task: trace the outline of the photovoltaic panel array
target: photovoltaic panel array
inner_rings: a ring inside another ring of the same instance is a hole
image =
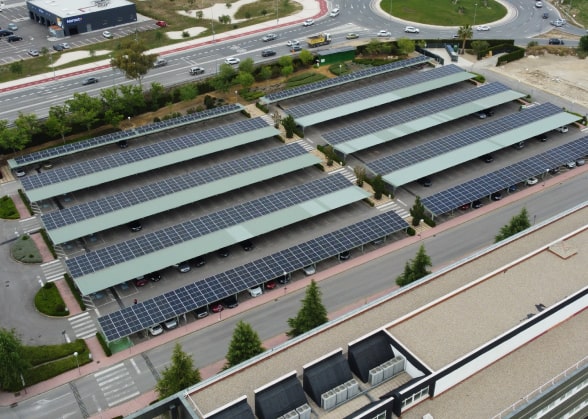
[[[207,305],[278,277],[285,272],[289,273],[338,254],[407,228],[408,223],[391,210],[379,215],[268,256],[166,293],[162,295],[131,306],[117,312],[102,316],[98,320],[107,340],[111,341],[125,337],[171,318]]]
[[[509,88],[498,82],[494,82],[464,91],[435,100],[387,114],[345,127],[328,132],[322,135],[326,142],[332,145],[343,143],[367,135],[375,133],[428,116],[471,102],[510,90]]]
[[[91,175],[107,170],[156,157],[162,155],[179,151],[232,136],[267,127],[269,125],[261,118],[253,118],[193,133],[168,140],[125,151],[78,163],[62,168],[58,168],[32,176],[28,176],[21,179],[24,190],[31,190],[62,182],[79,177]]]
[[[365,99],[371,98],[405,88],[458,73],[464,73],[464,70],[454,65],[449,65],[407,75],[393,79],[371,84],[358,88],[328,97],[285,109],[285,111],[296,119],[308,115],[334,108],[346,104],[350,104]]]
[[[420,56],[387,64],[381,66],[377,66],[362,70],[346,75],[334,78],[322,80],[317,82],[269,94],[260,99],[265,103],[271,103],[299,96],[313,92],[348,83],[377,75],[383,74],[394,71],[419,65],[424,63],[430,61],[430,58],[423,55]]]
[[[43,224],[50,234],[52,230],[130,207],[177,193],[225,178],[245,173],[252,170],[285,161],[308,153],[300,144],[293,143],[239,159],[222,163],[214,166],[140,187],[96,200],[42,215]],[[155,207],[154,211],[160,212],[162,210]]]
[[[422,199],[423,205],[435,215],[440,215],[454,210],[460,206],[488,196],[495,192],[500,191],[534,176],[545,176],[548,169],[558,167],[566,163],[588,155],[588,137],[582,138],[562,145],[504,168],[440,192]]]
[[[232,104],[166,120],[150,124],[134,129],[112,133],[92,138],[87,140],[64,145],[40,151],[17,157],[14,159],[15,163],[14,167],[24,166],[25,165],[44,161],[61,156],[71,154],[124,140],[128,140],[142,136],[151,132],[173,128],[212,118],[237,112],[242,110],[242,106],[237,104]]]
[[[502,134],[508,131],[562,112],[562,109],[550,103],[545,103],[492,121],[479,126],[473,127],[427,143],[400,152],[371,162],[367,163],[368,168],[375,173],[384,175],[425,160],[430,159],[471,144],[483,141],[495,135]]]
[[[175,225],[76,257],[68,259],[66,263],[72,278],[79,278],[121,263],[162,250],[259,217],[323,196],[327,192],[333,192],[351,187],[349,181],[340,173],[282,191],[226,209]]]

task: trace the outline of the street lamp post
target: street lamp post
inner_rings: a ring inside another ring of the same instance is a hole
[[[78,371],[79,375],[81,375],[80,367],[79,362],[78,356],[78,352],[77,351],[73,353],[74,357],[75,357]]]
[[[279,0],[276,0],[276,24],[279,24]]]
[[[214,19],[212,7],[211,8],[211,24],[212,38],[213,43],[215,39],[214,24]]]
[[[475,9],[473,22],[473,26],[475,26],[476,19],[477,9],[477,3],[475,3]]]

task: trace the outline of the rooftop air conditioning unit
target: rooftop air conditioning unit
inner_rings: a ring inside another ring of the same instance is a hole
[[[396,357],[392,360],[395,360],[394,369],[394,375],[398,374],[404,371],[405,369],[404,367],[405,363],[405,359],[402,357]]]
[[[383,368],[379,366],[369,371],[369,383],[372,385],[376,385],[382,382],[383,380]]]
[[[347,399],[347,387],[344,385],[339,385],[334,389],[336,394],[336,403],[339,404],[345,402]]]
[[[321,395],[321,407],[326,410],[329,410],[333,408],[336,404],[336,395],[334,391],[332,389]]]
[[[310,419],[311,417],[311,409],[309,405],[307,404],[303,404],[303,405],[297,408],[296,410],[299,416],[299,419]]]
[[[381,365],[383,369],[383,379],[385,380],[391,378],[394,374],[394,367],[395,361],[391,360]]]
[[[359,386],[357,380],[353,379],[351,379],[345,383],[347,387],[348,396],[348,400],[349,399],[353,397],[359,393]]]
[[[299,419],[299,416],[295,409],[293,410],[288,412],[284,415],[284,419]]]

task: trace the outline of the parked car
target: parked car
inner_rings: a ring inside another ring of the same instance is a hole
[[[276,288],[277,286],[277,285],[276,281],[272,280],[269,281],[264,284],[266,285],[264,285],[266,289],[271,290]]]
[[[128,147],[128,141],[126,140],[121,140],[117,142],[118,147],[122,149],[124,149]]]
[[[8,23],[7,27],[8,29],[9,30],[14,31],[18,30],[18,26],[14,23],[10,22],[12,23]]]
[[[243,250],[246,251],[251,251],[253,248],[254,250],[254,245],[252,241],[250,240],[246,240],[240,243],[240,244]]]
[[[477,118],[482,119],[483,119],[487,118],[487,114],[485,112],[481,111],[479,111],[474,114]]]
[[[165,27],[167,26],[167,22],[166,21],[158,20],[160,21],[156,21],[155,24],[160,27]]]
[[[480,159],[486,163],[490,163],[494,161],[494,159],[492,155],[491,154],[487,154],[480,157]]]
[[[577,159],[575,163],[576,163],[576,166],[583,166],[585,163],[585,159],[581,158],[579,159]]]
[[[278,282],[281,284],[285,284],[289,283],[291,279],[291,275],[289,273],[285,273],[278,278]]]
[[[229,256],[230,255],[230,251],[229,248],[225,247],[217,250],[217,255],[221,258],[225,258]]]
[[[26,174],[27,173],[25,169],[19,167],[14,170],[15,175],[18,177],[24,177]]]
[[[108,31],[104,31],[102,34],[103,37],[108,39],[112,39],[113,37],[112,33]]]
[[[63,42],[65,43],[62,43],[58,44],[61,45],[64,49],[68,49],[71,48],[70,44]]]
[[[165,321],[163,325],[164,325],[165,329],[170,330],[176,328],[178,325],[177,320],[174,318],[173,318]]]
[[[240,59],[235,57],[229,57],[224,60],[225,64],[234,65],[236,65],[240,63]]]
[[[258,284],[258,286],[250,288],[247,290],[251,297],[255,297],[259,296],[263,294],[263,292],[260,286]]]
[[[346,39],[351,40],[351,39],[355,39],[359,38],[359,35],[356,33],[349,33],[346,35]]]
[[[418,183],[424,187],[429,187],[432,185],[432,181],[431,178],[428,177],[424,177],[420,179],[419,178]]]
[[[222,305],[223,305],[228,308],[236,308],[238,305],[238,301],[236,296],[232,295],[233,296],[226,297],[226,298],[222,300]]]
[[[193,262],[194,262],[195,267],[200,268],[198,267],[202,267],[206,264],[206,260],[204,256],[199,256],[195,258],[194,258]]]
[[[267,42],[272,41],[278,38],[278,35],[273,33],[271,33],[263,36],[262,39],[263,42]]]
[[[314,265],[309,265],[304,267],[303,266],[302,270],[307,277],[316,273],[316,269]]]
[[[549,45],[564,45],[564,41],[562,39],[554,38],[550,38],[548,42]]]
[[[39,56],[39,54],[40,54],[38,50],[34,49],[29,49],[27,52],[30,56],[35,57]]]
[[[190,271],[191,269],[189,262],[185,261],[172,265],[181,273],[186,273]]]
[[[568,127],[566,126],[562,126],[555,129],[558,132],[563,133],[567,133],[568,131]]]
[[[149,334],[153,336],[157,336],[163,333],[163,328],[161,327],[162,326],[158,324],[148,328]]]
[[[344,260],[349,260],[351,255],[350,251],[346,251],[339,253],[338,258],[338,259],[343,261]]]
[[[272,50],[262,50],[261,55],[262,57],[266,57],[275,56],[276,54],[276,52]]]
[[[310,26],[314,24],[314,19],[307,19],[303,22],[303,26],[305,27]]]
[[[15,34],[11,31],[7,30],[0,30],[0,37],[5,37]]]
[[[134,220],[128,224],[128,227],[131,232],[137,232],[142,230],[142,224],[140,220]]]
[[[525,183],[529,186],[534,185],[538,183],[538,179],[535,177],[531,177],[527,179]]]
[[[476,200],[472,203],[472,207],[476,209],[477,209],[483,206],[482,202],[480,201],[482,200]]]
[[[142,287],[148,284],[148,279],[144,276],[139,276],[133,280],[135,286],[138,287]]]
[[[58,51],[63,51],[64,49],[62,45],[60,44],[54,44],[53,47],[54,50],[60,52]]]
[[[391,37],[391,32],[390,32],[386,30],[380,30],[377,34],[378,37]]]
[[[194,310],[194,314],[197,319],[200,319],[208,316],[209,314],[208,308],[205,306],[204,306]]]
[[[492,108],[488,108],[490,109],[485,109],[483,112],[485,113],[487,117],[493,116],[494,114],[494,109]]]
[[[219,302],[215,302],[217,303],[212,303],[210,306],[210,310],[214,313],[218,313],[224,310],[224,305]]]
[[[516,184],[513,185],[509,186],[507,190],[508,190],[509,193],[517,192],[518,188]]]
[[[481,26],[477,26],[476,29],[478,31],[489,31],[490,29],[490,27],[486,25],[479,25]]]
[[[87,78],[82,81],[82,85],[86,85],[98,83],[99,79],[95,77],[91,77]]]
[[[552,168],[548,170],[548,173],[552,175],[558,174],[560,172],[560,168],[558,167],[554,167],[556,168]]]
[[[525,147],[525,143],[524,141],[520,141],[512,145],[512,147],[518,150],[520,150],[524,148]]]
[[[20,36],[15,35],[11,35],[7,37],[7,42],[11,43],[14,42],[21,41],[24,39]]]
[[[496,192],[492,194],[491,195],[491,200],[494,201],[498,201],[502,199],[502,193],[500,192]]]
[[[576,162],[574,161],[570,161],[566,163],[565,164],[565,165],[568,169],[572,169],[576,167]]]
[[[541,134],[535,137],[538,141],[542,142],[546,142],[548,138],[546,134]]]
[[[471,206],[468,202],[468,204],[464,204],[459,207],[460,210],[465,211],[471,208]]]
[[[417,28],[412,26],[407,26],[404,28],[404,32],[407,33],[418,33],[421,31]]]
[[[53,168],[53,162],[49,160],[44,162],[43,162],[41,166],[44,169],[49,169]]]
[[[162,276],[160,272],[156,271],[145,276],[152,282],[157,282],[161,280],[162,278]]]

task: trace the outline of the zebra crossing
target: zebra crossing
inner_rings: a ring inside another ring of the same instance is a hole
[[[29,234],[34,233],[42,229],[41,223],[38,218],[39,217],[32,216],[34,217],[26,218],[28,219],[19,220],[20,227],[23,232],[27,234]]]
[[[109,408],[137,396],[141,394],[130,373],[124,363],[120,363],[94,374],[97,383],[105,398]]]
[[[314,147],[306,141],[302,139],[299,139],[299,140],[292,142],[295,143],[296,143],[303,147],[306,151],[311,152],[314,150]]]
[[[406,219],[410,217],[410,212],[406,209],[397,203],[397,202],[393,200],[386,203],[380,205],[375,208],[382,212],[386,212],[392,210],[398,214],[401,218]]]
[[[67,272],[61,260],[60,259],[56,259],[41,265],[40,266],[43,274],[45,278],[45,282],[53,282],[57,280],[62,279],[64,274]]]
[[[68,319],[76,337],[80,339],[86,339],[94,336],[97,332],[97,328],[95,322],[87,311],[77,315],[73,316]]]
[[[356,184],[357,178],[352,168],[348,166],[345,166],[333,171],[332,171],[328,173],[330,175],[338,173],[342,174],[345,178],[349,180],[351,183]]]

